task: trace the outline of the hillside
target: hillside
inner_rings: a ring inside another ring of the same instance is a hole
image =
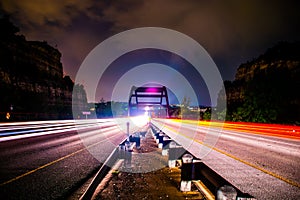
[[[12,24],[7,18],[2,18],[0,21],[1,32],[0,33],[0,94],[0,120],[25,120],[48,119],[59,119],[72,118],[72,94],[74,83],[68,76],[63,77],[63,67],[61,61],[61,53],[56,49],[44,42],[36,41],[27,41],[24,36],[18,34],[19,29]],[[84,98],[78,102],[87,102]]]
[[[237,71],[234,81],[225,81],[226,94],[227,98],[227,120],[234,121],[260,122],[275,123],[283,123],[300,124],[300,64],[300,42],[289,43],[287,42],[281,42],[269,49],[262,55],[251,61],[240,65]],[[223,93],[221,91],[219,98],[225,98],[221,94]]]

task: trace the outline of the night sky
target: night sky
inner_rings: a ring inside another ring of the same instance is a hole
[[[265,1],[257,0],[240,0],[218,1],[186,0],[182,1],[166,0],[147,0],[133,1],[127,0],[111,1],[53,0],[49,1],[29,0],[22,1],[18,0],[1,0],[1,13],[10,15],[11,21],[20,28],[21,34],[25,35],[27,40],[35,40],[46,41],[51,45],[59,49],[62,54],[62,61],[65,75],[70,75],[74,81],[78,69],[85,58],[94,47],[111,36],[129,29],[141,27],[161,27],[175,30],[187,35],[195,40],[205,48],[216,64],[224,80],[233,80],[238,66],[242,63],[257,57],[267,49],[280,41],[299,41],[300,37],[300,5],[299,1],[286,0],[282,1],[276,0]]]

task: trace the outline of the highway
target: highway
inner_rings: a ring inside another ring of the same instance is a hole
[[[0,199],[65,199],[78,187],[82,184],[98,170],[101,165],[101,161],[105,159],[115,147],[111,142],[119,143],[125,136],[112,120],[85,120],[76,122],[72,121],[47,121],[41,122],[9,123],[1,124],[0,129]]]
[[[101,119],[96,120],[77,120],[5,123],[0,124],[0,199],[65,199],[98,170],[101,164],[118,144],[126,138],[126,119]],[[300,199],[300,128],[296,126],[262,125],[256,124],[214,123],[186,120],[152,119],[152,123],[158,127],[193,154],[200,158],[211,168],[241,190],[252,195],[258,199]],[[130,132],[135,131],[131,127]],[[134,123],[138,124],[137,119]]]
[[[158,127],[161,127],[162,130],[195,155],[203,160],[207,165],[244,192],[248,193],[259,199],[300,199],[300,128],[296,126],[263,125],[249,124],[241,124],[227,123],[223,124],[217,123],[198,122],[186,120],[157,119],[152,122]]]

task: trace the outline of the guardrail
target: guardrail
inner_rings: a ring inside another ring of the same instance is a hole
[[[239,200],[243,199],[244,200],[256,199],[248,193],[243,193],[243,192],[206,165],[199,159],[186,150],[179,144],[156,127],[152,124],[152,130],[157,141],[161,144],[163,151],[167,149],[168,153],[163,153],[163,155],[168,154],[169,158],[169,167],[176,167],[176,165],[179,165],[181,169],[181,182],[180,187],[181,191],[190,191],[192,182],[196,186],[207,199],[232,199],[228,197],[236,196],[234,198]],[[165,137],[165,140],[161,139]]]
[[[244,193],[228,181],[219,175],[218,173],[211,169],[200,160],[185,149],[177,142],[153,125],[151,125],[153,136],[156,140],[158,148],[162,149],[162,156],[168,156],[168,165],[170,168],[179,167],[181,170],[181,176],[180,191],[186,192],[191,190],[191,186],[193,183],[205,197],[207,199],[228,199],[234,195],[234,199],[245,200],[255,199],[254,197],[246,193]],[[131,135],[120,143],[120,144],[110,155],[99,170],[85,192],[80,199],[83,200],[91,199],[96,189],[101,182],[111,169],[110,166],[114,166],[118,159],[124,159],[124,165],[131,166],[131,154],[133,147],[139,148],[140,140],[139,136]]]
[[[114,150],[106,160],[101,167],[90,184],[87,189],[81,197],[80,199],[83,200],[87,200],[91,199],[96,189],[103,179],[107,174],[110,171],[111,167],[109,166],[113,166],[113,165],[116,161],[118,157],[118,153],[117,149],[114,149]]]
[[[124,159],[125,165],[131,165],[131,153],[134,147],[139,147],[139,138],[135,137],[134,135],[130,135],[129,137],[124,139],[119,145],[118,147],[113,150],[113,151],[108,157],[101,167],[84,193],[80,198],[80,200],[90,200],[92,197],[98,186],[108,173],[111,169],[111,166],[114,166],[118,159]]]

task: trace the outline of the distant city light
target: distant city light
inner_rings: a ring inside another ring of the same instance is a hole
[[[11,115],[9,115],[11,114],[7,112],[6,115],[6,119],[9,120]]]

